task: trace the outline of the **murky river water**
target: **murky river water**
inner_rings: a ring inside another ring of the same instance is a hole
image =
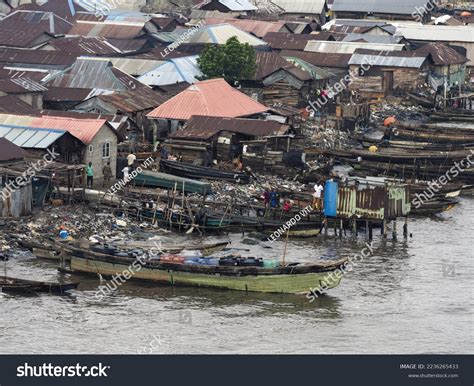
[[[81,281],[80,287],[69,296],[24,296],[0,294],[0,353],[290,353],[473,353],[473,290],[474,286],[473,233],[474,199],[465,198],[452,210],[437,217],[410,219],[409,230],[414,236],[407,241],[382,240],[376,231],[374,253],[343,278],[340,286],[311,304],[304,296],[250,294],[228,291],[148,286],[126,283],[105,301],[95,300],[94,294],[99,282],[95,277],[73,276],[72,279]],[[355,240],[349,234],[342,239],[331,237],[289,241],[287,259],[311,261],[323,255],[333,257],[358,253],[364,246],[364,235]],[[38,279],[58,279],[55,264],[26,255],[7,263],[10,276],[28,275]],[[267,249],[257,236],[235,234],[230,236],[234,247],[250,249],[256,256],[282,256],[283,242],[277,242]]]

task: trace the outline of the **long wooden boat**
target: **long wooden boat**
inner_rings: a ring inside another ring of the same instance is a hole
[[[313,287],[326,286],[330,289],[339,285],[341,277],[332,273],[347,261],[347,259],[323,260],[313,263],[296,263],[286,264],[275,268],[230,266],[200,266],[164,263],[148,259],[139,269],[134,269],[132,279],[146,280],[174,286],[188,286],[256,292],[300,294],[307,293]],[[122,274],[126,269],[130,270],[136,260],[132,259],[112,258],[108,256],[74,248],[70,248],[67,252],[71,255],[70,272],[85,273],[96,275],[100,272],[101,276],[109,277]]]
[[[229,245],[228,241],[204,244],[200,243],[190,244],[162,244],[146,240],[141,241],[135,240],[128,240],[126,241],[119,241],[112,243],[115,245],[121,250],[131,250],[138,249],[149,250],[158,246],[160,249],[160,253],[178,253],[184,250],[194,250],[199,251],[205,256],[211,255],[223,250]],[[46,240],[40,243],[38,242],[26,240],[19,240],[18,244],[24,248],[31,250],[36,257],[52,260],[61,260],[61,249],[69,245],[78,246],[80,243],[75,242],[69,243],[57,240],[53,242]],[[63,257],[68,261],[69,257],[67,255]]]
[[[401,139],[407,139],[413,141],[426,142],[449,143],[474,144],[474,133],[469,135],[465,134],[450,133],[450,134],[445,133],[441,133],[433,131],[413,130],[408,130],[401,128],[397,128],[394,135],[392,135],[392,139],[398,138]]]
[[[395,123],[395,128],[400,128],[406,130],[448,134],[464,134],[469,135],[474,133],[474,124],[469,122],[450,122],[428,123],[423,123],[412,121],[403,121]],[[383,130],[382,126],[380,129]]]
[[[413,151],[408,153],[399,149],[394,150],[390,149],[381,149],[376,152],[371,152],[367,150],[359,149],[348,149],[344,150],[322,150],[321,152],[326,155],[338,158],[353,160],[360,156],[365,161],[384,162],[407,163],[413,163],[414,160],[424,160],[445,163],[451,160],[458,160],[465,158],[472,153],[468,150],[440,151]]]
[[[211,167],[198,166],[176,161],[164,160],[160,160],[160,170],[174,175],[188,178],[218,180],[241,183],[243,184],[251,182],[249,174],[242,172],[231,172],[219,170]]]
[[[126,250],[141,249],[148,250],[154,247],[156,248],[158,246],[162,252],[167,253],[178,253],[187,250],[200,251],[204,256],[208,256],[214,254],[223,250],[229,245],[228,241],[214,243],[204,244],[179,244],[175,245],[169,244],[158,244],[154,241],[145,240],[141,241],[135,240],[128,240],[126,241],[119,241],[114,243],[118,248]]]
[[[4,276],[0,276],[0,292],[40,292],[62,294],[77,288],[79,284],[78,282],[59,283],[53,282],[36,281],[23,279]]]
[[[422,202],[420,206],[416,208],[416,205],[412,205],[410,213],[412,215],[430,215],[445,212],[451,210],[454,206],[458,204],[458,201],[454,199],[434,199],[436,200],[431,200],[424,202]]]
[[[377,162],[364,161],[360,162],[354,162],[350,163],[354,169],[354,174],[365,176],[368,174],[374,175],[381,174],[385,176],[391,176],[401,178],[414,178],[426,180],[436,179],[443,175],[446,175],[453,168],[454,162],[449,161],[442,165],[436,165],[421,163],[421,165],[409,164],[401,164],[386,162]],[[472,184],[474,181],[474,168],[466,169],[456,177],[456,181],[464,182]]]
[[[175,189],[180,192],[184,191],[186,193],[196,193],[204,195],[210,194],[212,192],[210,184],[200,181],[198,181],[169,174],[147,170],[143,170],[133,179],[133,183],[137,186],[142,186],[155,187],[174,190]]]

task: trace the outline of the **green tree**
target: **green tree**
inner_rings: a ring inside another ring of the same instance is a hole
[[[248,79],[252,79],[255,75],[257,68],[255,50],[247,43],[241,44],[235,36],[227,40],[226,44],[222,46],[208,45],[204,49],[197,60],[200,69],[203,75],[200,79],[202,80],[223,77],[226,81],[232,85],[238,80]]]

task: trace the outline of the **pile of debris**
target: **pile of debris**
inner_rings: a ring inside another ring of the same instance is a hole
[[[424,113],[426,110],[420,106],[414,106],[409,103],[403,103],[400,101],[393,101],[384,101],[383,103],[372,106],[372,110],[370,118],[370,122],[372,126],[378,127],[382,125],[384,120],[388,117],[393,116],[400,121],[425,121],[429,119]]]
[[[0,229],[1,238],[7,242],[18,240],[39,240],[43,238],[55,238],[88,239],[92,237],[102,239],[113,237],[117,237],[122,238],[129,237],[147,228],[152,228],[151,223],[140,223],[130,217],[126,217],[123,213],[118,216],[106,211],[97,213],[91,208],[84,205],[73,205],[66,207],[49,207],[42,211],[36,213],[28,219],[19,219],[15,221],[9,221],[8,224]]]

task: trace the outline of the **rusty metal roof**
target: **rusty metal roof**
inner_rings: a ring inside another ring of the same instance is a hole
[[[83,14],[86,10],[82,7],[75,1],[53,0],[48,0],[37,3],[30,3],[22,4],[17,7],[18,10],[27,10],[49,12],[53,12],[58,16],[72,22],[76,19],[78,14]]]
[[[328,32],[321,32],[318,34],[298,34],[278,32],[268,32],[263,38],[273,49],[282,50],[304,50],[308,41],[313,40],[325,40],[329,39],[332,34]]]
[[[96,96],[98,97],[95,97],[113,106],[118,110],[124,113],[130,112],[134,112],[152,109],[162,104],[166,101],[165,97],[157,92],[147,88],[123,92],[117,92],[110,94]]]
[[[444,43],[440,42],[430,43],[424,45],[415,51],[424,54],[430,54],[432,59],[435,65],[442,65],[461,64],[465,63],[469,60],[457,51],[448,45]]]
[[[122,51],[110,43],[105,38],[99,37],[93,37],[77,36],[75,37],[63,37],[51,40],[47,43],[57,50],[63,52],[75,53],[79,55],[110,55],[119,53]]]
[[[43,42],[39,40],[43,35],[47,34],[51,35],[67,33],[74,25],[51,12],[31,11],[18,10],[8,15],[4,18],[0,20],[0,45],[6,46],[27,48]]]
[[[267,52],[257,51],[256,56],[257,71],[254,80],[262,80],[277,71],[282,70],[286,71],[294,76],[298,79],[304,81],[311,79],[311,75],[307,72],[298,68],[293,64],[286,60],[276,52]]]
[[[246,95],[233,88],[222,78],[203,81],[190,86],[185,90],[167,101],[147,115],[150,118],[164,119],[187,120],[194,115],[206,115],[226,117],[242,117],[262,113],[268,110],[267,107],[255,101]]]
[[[147,39],[140,38],[136,39],[117,39],[108,37],[107,40],[111,45],[119,49],[121,52],[126,53],[136,52],[145,49],[148,43]]]
[[[285,50],[280,53],[283,57],[284,56],[296,57],[316,66],[322,67],[343,68],[348,68],[348,63],[352,55],[350,54],[335,54],[329,53],[311,52],[307,52],[292,50]]]
[[[14,144],[8,140],[2,137],[0,140],[0,162],[4,162],[9,161],[23,159],[28,156],[28,152],[27,152],[20,147]]]
[[[95,58],[81,57],[76,60],[72,66],[60,73],[52,75],[45,81],[48,86],[55,87],[82,88],[100,89],[104,90],[119,91],[136,90],[145,86],[133,77],[113,67],[112,63],[108,59],[93,57]]]
[[[33,107],[22,100],[12,95],[6,95],[0,97],[0,112],[3,113],[26,114],[24,115],[35,114],[39,111]]]
[[[27,77],[20,77],[22,78],[4,79],[0,79],[0,90],[6,93],[17,94],[22,94],[32,92],[42,92],[47,91],[47,88],[36,82],[32,80]]]
[[[22,64],[35,65],[43,67],[51,66],[63,68],[75,62],[77,55],[69,53],[62,53],[53,51],[41,50],[31,50],[7,48],[0,48],[0,63],[17,64]]]
[[[44,101],[57,102],[63,102],[74,101],[78,102],[87,99],[93,90],[91,89],[76,88],[60,87],[48,87],[48,91],[44,92],[43,99]]]
[[[69,35],[92,36],[98,36],[117,39],[133,39],[141,36],[145,34],[144,23],[103,22],[78,21],[73,28],[69,31]]]
[[[275,121],[269,121],[254,119],[230,118],[207,116],[200,116],[196,115],[191,117],[182,130],[176,131],[169,138],[182,139],[201,139],[206,140],[212,137],[222,131],[226,131],[238,133],[256,137],[260,137],[272,135],[283,134],[288,130],[289,126]]]

